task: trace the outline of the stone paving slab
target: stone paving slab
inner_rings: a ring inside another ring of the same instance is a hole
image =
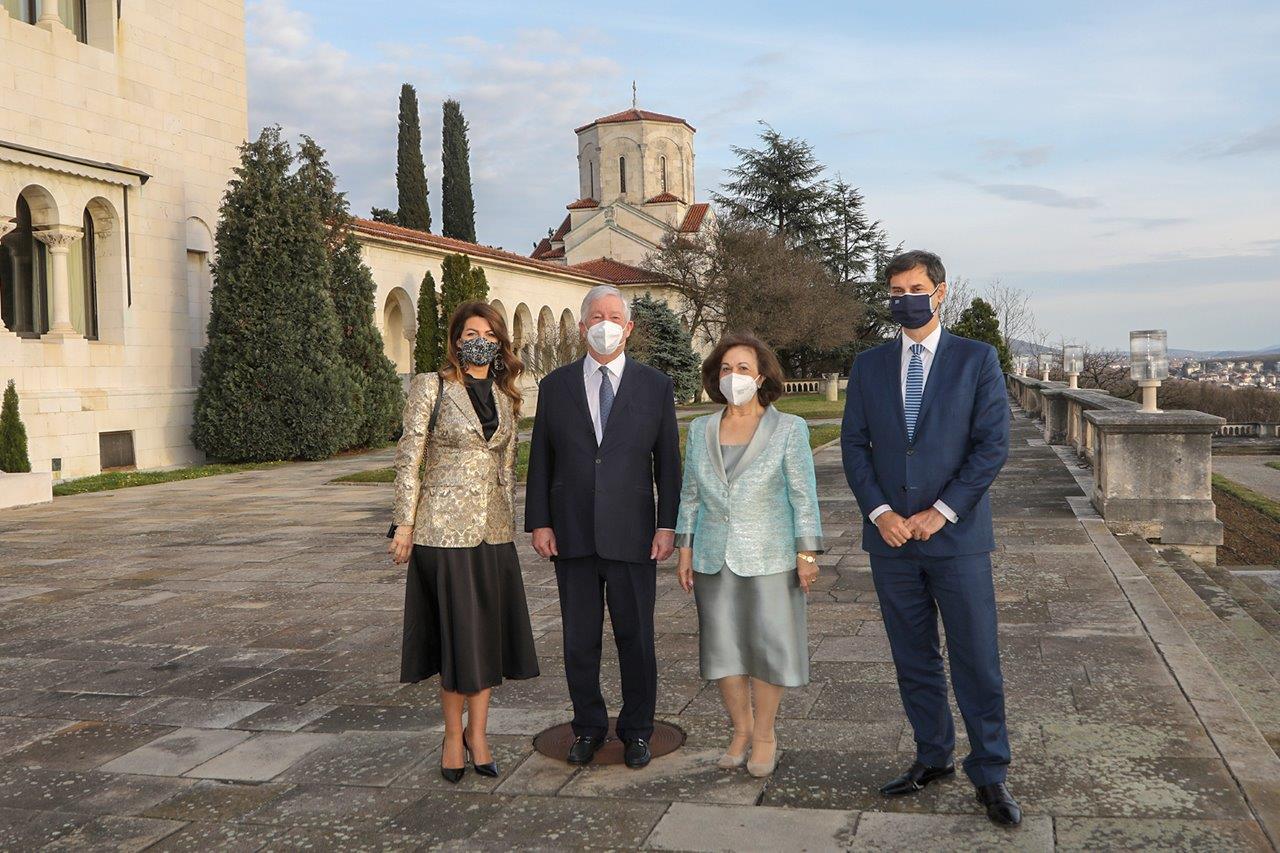
[[[696,609],[667,566],[660,571],[656,617],[660,716],[685,730],[686,746],[637,772],[621,767],[574,768],[533,752],[532,735],[569,717],[554,574],[521,537],[518,543],[543,677],[497,688],[488,728],[501,776],[446,784],[438,774],[441,720],[434,681],[404,686],[397,682],[403,570],[388,564],[384,551],[389,488],[326,486],[334,476],[389,464],[390,451],[216,478],[64,498],[0,516],[0,810],[0,849],[111,847],[148,850],[512,848],[798,849],[1249,850],[1270,848],[1256,815],[1272,807],[1273,765],[1257,755],[1257,728],[1213,690],[1212,666],[1179,618],[1210,639],[1200,600],[1174,574],[1149,580],[1089,510],[1074,473],[1016,412],[1010,461],[992,491],[999,547],[993,555],[1013,753],[1009,784],[1026,808],[1026,824],[1013,834],[989,825],[962,776],[908,798],[886,802],[875,789],[909,762],[913,751],[856,518],[834,446],[815,456],[828,550],[810,601],[811,685],[787,693],[779,716],[780,765],[768,781],[713,766],[731,733],[716,688],[699,677]],[[615,713],[620,699],[616,653],[605,639],[602,690]]]

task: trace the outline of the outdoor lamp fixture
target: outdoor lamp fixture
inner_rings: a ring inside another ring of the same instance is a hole
[[[1051,369],[1054,361],[1054,357],[1052,353],[1041,353],[1039,356],[1039,365],[1042,373],[1041,377],[1042,381],[1048,381]]]
[[[1143,398],[1142,411],[1157,412],[1157,390],[1163,380],[1168,378],[1167,330],[1139,330],[1130,332],[1130,369],[1131,377],[1143,390]]]
[[[1062,355],[1062,367],[1064,372],[1068,377],[1070,388],[1078,388],[1078,377],[1083,368],[1083,345],[1064,345]]]

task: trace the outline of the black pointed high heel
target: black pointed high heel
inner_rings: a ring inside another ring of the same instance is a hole
[[[463,737],[463,743],[465,752],[468,760],[470,760],[477,774],[495,779],[500,775],[495,761],[491,761],[487,763],[483,764],[476,763],[466,740],[466,732],[464,728]]]
[[[441,749],[442,755],[440,771],[443,778],[447,781],[453,784],[460,782],[466,772],[465,757],[463,766],[458,768],[448,768],[443,765],[443,753],[444,741],[442,738],[442,747]],[[464,750],[465,748],[465,731],[464,733]]]

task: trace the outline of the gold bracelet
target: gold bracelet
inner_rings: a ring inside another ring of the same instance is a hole
[[[816,563],[816,558],[813,556],[805,554],[798,554],[799,559],[803,560],[810,563]]]

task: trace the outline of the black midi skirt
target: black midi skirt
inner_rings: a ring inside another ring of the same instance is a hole
[[[539,672],[520,566],[514,543],[482,544],[469,548],[439,548],[414,544],[407,574],[400,682],[418,682],[439,674],[444,690],[471,694],[500,684],[503,680],[536,678]]]

